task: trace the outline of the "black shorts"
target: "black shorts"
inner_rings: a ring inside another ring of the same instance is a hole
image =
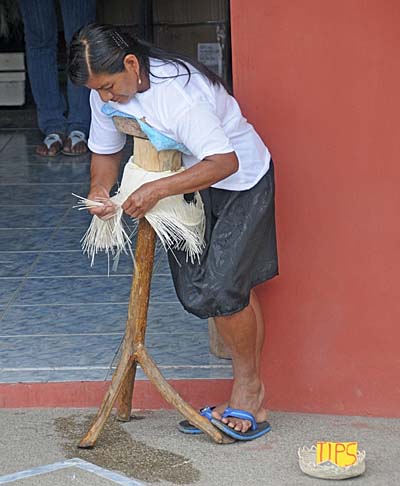
[[[200,263],[187,261],[185,252],[179,251],[168,252],[169,262],[177,295],[184,308],[189,312],[201,318],[230,315],[244,309],[249,303],[251,288],[277,275],[278,267],[275,221],[274,195],[275,191],[273,163],[271,159],[270,169],[253,188],[243,191],[233,191],[214,188],[209,188],[201,192],[206,214],[206,247],[202,253]]]

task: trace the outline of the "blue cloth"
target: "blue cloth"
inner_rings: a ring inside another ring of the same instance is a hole
[[[121,111],[114,108],[108,104],[104,104],[101,111],[106,115],[110,117],[119,116],[134,119],[140,126],[142,130],[147,136],[157,151],[166,150],[177,150],[187,155],[191,155],[191,153],[186,147],[186,146],[161,133],[143,121],[131,115]]]
[[[74,86],[69,79],[67,87],[68,113],[66,117],[67,103],[61,92],[59,84],[57,58],[57,42],[58,34],[56,13],[54,0],[19,0],[20,8],[24,23],[28,73],[34,99],[36,104],[39,128],[46,135],[53,132],[69,133],[73,130],[79,130],[88,135],[91,117],[89,99],[89,90],[85,87]],[[60,0],[64,29],[64,35],[68,46],[74,32],[84,25],[95,21],[96,13],[96,0]]]

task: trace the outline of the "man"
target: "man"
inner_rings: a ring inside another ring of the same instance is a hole
[[[24,23],[28,74],[37,110],[38,124],[44,136],[43,142],[37,147],[36,151],[40,156],[51,157],[61,152],[67,155],[80,155],[88,151],[87,142],[90,120],[89,90],[84,87],[76,87],[68,80],[67,93],[67,103],[61,91],[58,75],[57,54],[57,43],[58,33],[55,0],[18,0]],[[96,14],[96,0],[60,0],[65,40],[68,47],[74,32],[81,27],[95,20]]]

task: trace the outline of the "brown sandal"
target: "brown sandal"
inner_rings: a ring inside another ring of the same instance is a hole
[[[41,156],[46,157],[54,157],[60,153],[63,147],[63,141],[62,136],[58,133],[51,133],[45,137],[42,143],[36,149],[36,153]],[[38,150],[42,147],[47,147],[47,153],[42,153]],[[49,151],[55,148],[55,151],[51,152]]]
[[[78,130],[72,130],[66,139],[62,151],[63,155],[72,156],[80,156],[86,154],[88,151],[87,140],[86,136],[82,131]],[[84,143],[85,149],[81,152],[74,151],[74,147],[80,143]]]

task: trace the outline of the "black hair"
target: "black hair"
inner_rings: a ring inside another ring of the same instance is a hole
[[[142,72],[153,75],[150,70],[150,63],[149,58],[153,58],[176,65],[177,74],[168,78],[175,78],[181,76],[187,76],[187,82],[189,82],[191,75],[190,65],[206,76],[213,85],[222,85],[227,89],[225,82],[215,73],[202,64],[186,56],[175,54],[154,46],[132,35],[126,33],[114,25],[92,23],[81,28],[73,35],[69,49],[68,75],[73,83],[77,85],[86,85],[92,74],[115,74],[125,70],[124,61],[127,54],[134,54],[137,58]],[[186,72],[179,74],[179,66],[183,67]]]

